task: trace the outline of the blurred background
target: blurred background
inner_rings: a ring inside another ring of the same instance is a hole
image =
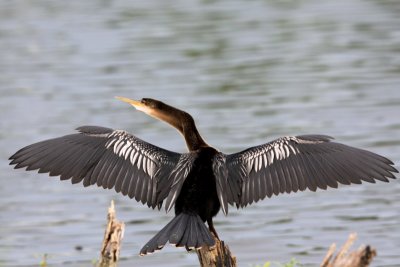
[[[174,216],[151,210],[110,190],[86,188],[33,172],[15,171],[8,164],[7,158],[21,147],[37,141],[70,133],[80,125],[99,125],[126,130],[151,143],[180,153],[186,150],[184,142],[176,130],[135,110],[128,105],[113,98],[117,95],[133,98],[153,97],[185,110],[193,115],[203,136],[209,144],[228,154],[272,140],[280,136],[313,133],[332,135],[340,142],[370,150],[388,157],[400,168],[400,2],[395,0],[349,0],[329,1],[307,0],[281,0],[221,1],[207,0],[155,1],[99,0],[87,1],[13,0],[0,3],[0,266],[37,266],[45,253],[51,266],[90,266],[98,257],[106,219],[106,211],[111,199],[116,199],[117,216],[127,224],[119,266],[198,266],[197,255],[168,246],[158,253],[144,257],[137,256],[140,248]],[[343,243],[350,232],[358,232],[359,238],[356,247],[363,243],[373,245],[379,251],[373,266],[400,266],[400,186],[397,180],[388,184],[384,183],[343,186],[339,189],[283,195],[262,201],[243,210],[231,208],[228,218],[220,214],[215,218],[217,230],[237,257],[239,266],[254,266],[268,261],[287,262],[293,257],[306,266],[318,266],[331,242]]]

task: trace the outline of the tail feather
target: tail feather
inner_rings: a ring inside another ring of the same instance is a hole
[[[189,220],[187,225],[185,227],[185,232],[181,239],[179,241],[176,245],[176,247],[189,247],[188,242],[190,234],[191,228],[190,230],[190,226],[192,222],[192,220]]]
[[[195,240],[194,235],[196,234],[197,230],[194,226],[196,223],[196,221],[192,220],[191,220],[186,227],[185,235],[184,238],[182,238],[181,242],[183,247],[184,246],[188,249],[195,249],[196,247],[196,241],[198,240]],[[203,224],[204,226],[204,223]]]
[[[181,213],[175,217],[160,231],[141,249],[140,254],[141,256],[154,252],[163,248],[168,241],[177,247],[186,247],[186,249],[198,249],[204,246],[214,246],[215,242],[214,239],[202,220],[198,214],[191,214]]]
[[[200,231],[199,235],[203,241],[203,243],[207,243],[206,244],[214,242],[215,244],[214,238],[210,233],[210,231],[205,227],[203,228],[201,228]]]
[[[140,253],[140,255],[144,255],[148,253],[152,253],[157,250],[161,250],[168,241],[169,237],[169,233],[173,227],[174,226],[173,221],[171,221],[148,242],[142,249]],[[150,244],[153,246],[148,251],[143,253],[144,249]]]
[[[191,229],[189,233],[189,238],[187,244],[188,247],[192,249],[194,249],[197,247],[201,247],[201,245],[197,246],[198,237],[198,233],[200,232],[200,228],[199,230],[198,227],[197,221],[191,221],[191,224],[189,229]],[[199,231],[197,231],[198,229]],[[204,223],[203,224],[204,226]]]
[[[186,230],[187,223],[188,224],[190,224],[189,216],[182,216],[182,218],[178,220],[177,221],[174,225],[174,226],[173,230],[169,233],[169,240],[170,244],[177,246],[177,245],[182,238]]]

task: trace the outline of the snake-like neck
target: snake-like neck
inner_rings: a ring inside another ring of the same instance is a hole
[[[144,110],[147,114],[169,124],[178,130],[182,134],[184,138],[189,151],[194,151],[200,148],[209,146],[203,139],[197,129],[194,120],[190,114],[159,101],[151,100],[154,101],[152,106],[146,110]]]

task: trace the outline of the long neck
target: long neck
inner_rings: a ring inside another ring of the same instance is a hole
[[[202,147],[208,147],[209,145],[203,140],[196,127],[195,123],[193,119],[189,114],[185,113],[186,116],[183,118],[182,123],[182,130],[179,130],[183,136],[186,142],[187,148],[188,146],[189,151],[192,151],[197,150]]]
[[[162,108],[151,114],[148,114],[156,118],[168,123],[178,130],[182,134],[184,138],[189,151],[193,151],[197,150],[202,147],[210,147],[202,138],[197,129],[194,121],[190,114],[180,110],[168,105],[164,104]]]

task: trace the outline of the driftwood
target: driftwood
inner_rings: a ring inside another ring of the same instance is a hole
[[[117,267],[117,262],[119,258],[119,255],[125,227],[124,223],[117,220],[114,205],[114,201],[111,201],[111,204],[108,210],[107,220],[108,220],[107,226],[105,232],[101,250],[101,254],[99,263],[99,267],[113,266]]]
[[[332,244],[321,264],[320,267],[368,267],[372,260],[377,254],[375,249],[369,246],[361,246],[357,251],[348,252],[350,248],[356,239],[357,235],[354,233],[349,235],[349,238],[335,256],[336,244]],[[101,250],[101,257],[98,266],[101,267],[116,267],[118,260],[125,227],[124,223],[117,220],[113,200],[108,210],[108,223],[105,231],[104,238]],[[237,267],[236,258],[230,251],[228,246],[225,243],[214,236],[216,244],[212,247],[205,246],[196,251],[199,261],[201,267]]]
[[[196,251],[197,253],[200,264],[201,267],[236,267],[236,257],[232,255],[230,251],[228,246],[222,241],[215,237],[214,238],[216,243],[215,246],[211,247],[206,246]]]
[[[369,246],[362,246],[356,251],[349,252],[350,248],[356,239],[357,235],[354,233],[349,235],[348,240],[337,253],[335,257],[334,255],[336,248],[336,244],[332,244],[327,253],[320,267],[368,267],[372,260],[377,254],[375,249]],[[198,250],[197,253],[200,264],[201,267],[236,267],[236,258],[231,253],[227,245],[223,242],[214,237],[216,244],[214,247],[204,247]]]
[[[357,236],[355,233],[349,235],[349,238],[339,251],[335,257],[332,257],[336,249],[336,244],[332,244],[320,266],[321,267],[368,267],[372,260],[377,254],[375,249],[368,246],[361,246],[358,250],[348,253],[349,249],[355,240]]]

